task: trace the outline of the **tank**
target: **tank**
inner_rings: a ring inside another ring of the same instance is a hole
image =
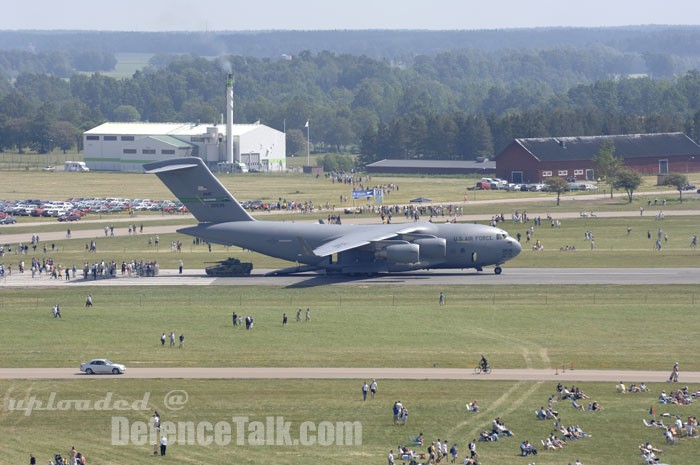
[[[215,263],[217,264],[205,268],[205,271],[208,276],[219,277],[224,277],[249,276],[253,268],[253,264],[249,262],[242,262],[238,259],[230,257],[226,259]]]

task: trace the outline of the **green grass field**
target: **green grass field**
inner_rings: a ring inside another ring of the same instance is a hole
[[[0,357],[5,367],[78,367],[80,362],[102,355],[132,366],[291,366],[462,367],[475,365],[479,354],[486,353],[497,368],[574,366],[580,368],[666,370],[669,364],[668,346],[670,337],[679,348],[691,346],[700,328],[700,319],[693,317],[700,297],[692,286],[667,286],[663,291],[642,286],[536,286],[527,288],[477,285],[444,287],[449,303],[438,309],[436,290],[428,286],[384,286],[350,285],[312,288],[229,287],[119,287],[44,289],[40,291],[5,289],[0,307]],[[159,335],[172,331],[186,334],[187,351],[161,349]],[[233,329],[231,319],[232,312],[257,318],[254,330]],[[312,323],[296,323],[294,319],[297,309],[311,307]],[[692,356],[683,359],[684,370],[700,370],[700,363]],[[63,319],[53,319],[51,309],[54,303],[61,303]],[[91,293],[96,307],[86,310],[83,305],[86,293]],[[290,316],[290,326],[281,327],[283,311]]]
[[[599,412],[578,412],[566,401],[554,404],[564,425],[578,425],[592,437],[572,441],[561,451],[544,451],[539,442],[552,432],[554,422],[535,420],[534,412],[557,390],[553,382],[405,381],[380,381],[376,399],[362,402],[360,392],[361,380],[208,380],[153,380],[101,379],[41,383],[26,381],[0,382],[6,402],[34,397],[47,402],[53,392],[56,400],[83,399],[95,403],[112,393],[112,399],[126,401],[129,405],[149,395],[147,409],[123,411],[34,411],[28,417],[21,411],[5,411],[0,419],[4,441],[2,464],[27,462],[30,452],[44,463],[58,451],[65,457],[72,446],[86,455],[89,463],[107,465],[129,463],[175,462],[184,464],[229,463],[257,464],[271,462],[283,464],[359,463],[383,463],[389,450],[408,443],[409,438],[422,432],[427,441],[442,439],[458,443],[460,462],[466,453],[468,442],[484,430],[490,430],[492,419],[499,417],[516,435],[494,443],[478,442],[479,462],[485,464],[525,464],[534,461],[519,456],[519,443],[526,439],[537,445],[540,453],[534,460],[538,464],[553,465],[570,463],[579,458],[584,464],[611,465],[640,463],[638,445],[647,441],[666,450],[662,457],[664,462],[689,465],[696,462],[699,443],[693,439],[682,440],[674,446],[665,446],[660,428],[646,428],[642,423],[652,404],[660,414],[667,412],[685,416],[697,413],[697,407],[666,407],[656,404],[656,398],[665,385],[649,385],[651,393],[621,395],[615,393],[614,384],[586,384],[582,389],[606,409]],[[166,458],[152,457],[152,445],[112,445],[112,417],[124,417],[130,426],[137,422],[149,423],[153,410],[159,410],[162,422],[225,422],[231,426],[231,436],[222,437],[221,445],[203,445],[170,442]],[[291,440],[301,438],[300,424],[307,422],[319,425],[323,422],[358,422],[361,426],[361,445],[250,445],[251,437],[246,425],[239,437],[234,417],[265,423],[268,416],[280,416],[289,423]],[[163,400],[171,390],[185,390],[189,399],[181,410],[167,410]],[[398,399],[409,409],[407,426],[393,426],[390,407]],[[482,410],[476,414],[465,412],[464,403],[478,398]],[[425,452],[428,444],[418,450]]]

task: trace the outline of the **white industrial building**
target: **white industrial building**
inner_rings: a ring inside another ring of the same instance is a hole
[[[142,171],[144,163],[179,157],[195,156],[201,158],[214,170],[229,171],[234,164],[243,163],[252,171],[284,171],[286,167],[286,142],[284,133],[262,124],[234,124],[229,127],[232,143],[232,152],[227,153],[227,124],[214,125],[183,123],[130,123],[108,122],[83,133],[84,151],[84,159],[90,170],[101,171]]]

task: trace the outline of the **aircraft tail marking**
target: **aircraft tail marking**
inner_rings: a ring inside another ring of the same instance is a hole
[[[188,157],[159,161],[143,165],[146,173],[155,174],[187,208],[200,223],[216,223],[254,220],[232,195],[209,170],[201,158],[195,157]]]

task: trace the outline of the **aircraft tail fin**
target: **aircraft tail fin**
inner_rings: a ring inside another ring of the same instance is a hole
[[[203,160],[197,157],[187,157],[154,162],[143,165],[145,172],[156,175],[188,209],[200,223],[214,223],[244,221],[255,221],[233,196],[208,169]]]

